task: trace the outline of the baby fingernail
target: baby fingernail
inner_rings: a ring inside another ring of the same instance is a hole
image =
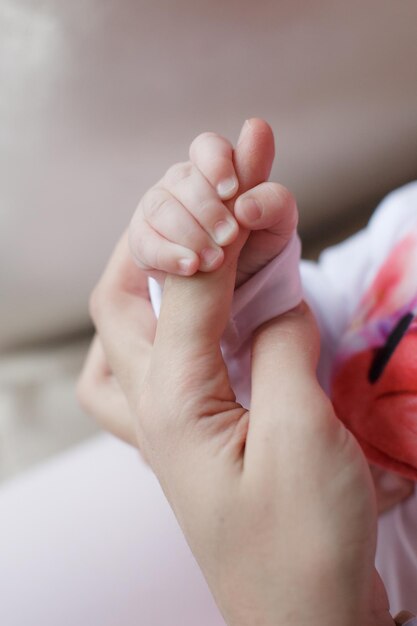
[[[223,199],[227,199],[233,197],[237,191],[238,187],[238,183],[237,178],[234,176],[219,182],[217,186],[217,192],[219,196]]]
[[[206,266],[211,266],[218,258],[221,252],[222,251],[211,248],[206,248],[201,251],[201,257],[203,261]]]
[[[262,215],[262,211],[260,207],[256,201],[253,198],[247,197],[242,199],[240,202],[240,207],[248,221],[253,222],[257,221]]]
[[[192,266],[194,262],[193,259],[183,258],[178,261],[178,265],[182,274],[188,275],[191,271]]]
[[[237,227],[236,223],[228,220],[221,220],[215,224],[214,229],[214,239],[218,245],[222,246],[229,242],[229,241],[236,231]]]

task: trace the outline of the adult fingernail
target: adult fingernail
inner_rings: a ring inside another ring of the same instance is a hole
[[[215,263],[222,251],[211,248],[206,248],[201,251],[201,257],[206,267],[209,267]]]
[[[237,191],[238,187],[238,182],[236,176],[231,177],[223,180],[218,183],[217,188],[217,192],[221,199],[227,199],[233,197]]]
[[[218,245],[222,246],[229,242],[231,238],[235,233],[237,229],[237,223],[227,220],[221,220],[215,224],[214,229],[214,239]]]
[[[242,211],[246,219],[250,222],[255,222],[259,220],[262,215],[262,210],[257,202],[253,198],[249,197],[246,197],[241,199],[239,203],[240,205],[240,211]]]

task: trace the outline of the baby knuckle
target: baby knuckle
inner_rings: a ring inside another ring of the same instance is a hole
[[[134,260],[136,265],[142,269],[149,269],[145,262],[144,257],[146,254],[146,237],[143,231],[142,224],[138,220],[134,222],[132,221],[129,227],[128,236],[129,248]]]
[[[272,200],[281,205],[286,203],[286,190],[283,186],[278,183],[272,182],[266,182],[265,185],[265,189],[268,194]]]
[[[146,193],[141,202],[139,215],[142,215],[146,220],[153,215],[159,210],[159,206],[161,202],[164,197],[160,192],[153,188]],[[132,220],[132,229],[137,237],[140,231],[140,223],[138,219],[133,222]]]
[[[152,267],[165,271],[168,271],[169,269],[167,266],[167,250],[161,246],[157,246],[152,248]]]
[[[161,240],[149,241],[145,233],[141,234],[137,234],[135,238],[132,240],[131,249],[134,259],[135,264],[142,270],[152,277],[152,270],[158,270],[167,271],[166,262],[169,254],[170,244]]]
[[[278,183],[272,182],[267,183],[271,195],[281,206],[286,207],[294,207],[295,203],[295,199],[291,192],[287,188],[282,185]]]
[[[171,166],[166,173],[164,182],[169,186],[174,186],[180,182],[190,177],[193,171],[193,164],[189,161],[177,163]]]
[[[148,200],[149,196],[153,193],[154,188],[152,188],[147,190],[140,200],[136,207],[135,211],[131,217],[129,225],[129,232],[136,228],[138,223],[143,220],[144,213],[144,209],[145,205]]]
[[[167,207],[173,204],[174,200],[171,195],[154,191],[155,192],[149,195],[144,203],[143,213],[145,218],[150,222],[154,221],[158,217],[166,211]]]
[[[272,202],[277,205],[287,214],[292,217],[293,224],[292,225],[294,228],[297,225],[298,215],[297,207],[295,198],[291,192],[285,187],[279,183],[269,182],[267,184],[271,199]]]

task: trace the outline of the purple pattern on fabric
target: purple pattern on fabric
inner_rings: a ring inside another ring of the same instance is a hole
[[[341,362],[355,353],[383,346],[390,334],[405,314],[417,311],[417,231],[410,232],[396,244],[387,258],[380,268],[371,284],[364,294],[360,302],[352,321],[343,338],[339,348],[337,361]],[[411,326],[417,326],[415,320]]]

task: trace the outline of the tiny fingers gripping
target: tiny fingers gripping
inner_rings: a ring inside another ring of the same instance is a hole
[[[221,246],[229,244],[236,239],[238,232],[238,224],[207,181],[193,164],[179,163],[169,169],[163,179],[146,193],[140,202],[131,222],[129,233],[130,246],[135,262],[151,276],[158,272],[182,275],[192,275],[198,270],[209,272],[219,268],[223,261],[224,255]]]
[[[146,270],[157,270],[171,274],[184,275],[188,276],[194,274],[198,269],[200,262],[198,255],[191,250],[183,246],[170,242],[151,228],[146,223],[142,223],[140,229],[133,226],[129,232],[129,245],[135,261],[140,268]]]
[[[230,142],[222,136],[212,132],[206,132],[201,134],[192,142],[189,152],[191,160],[216,190],[219,196],[223,201],[231,198],[236,195],[239,185],[233,162],[233,148]]]
[[[200,240],[194,240],[195,245],[194,250],[200,253],[202,244],[213,247],[229,245],[236,239],[238,232],[238,225],[232,214],[221,200],[216,192],[200,170],[193,163],[186,169],[183,164],[178,164],[169,169],[162,181],[163,187],[189,215],[189,227],[194,221],[200,228]],[[173,217],[177,218],[181,217],[177,204],[173,213]],[[170,238],[180,244],[178,236],[182,233],[174,232],[175,239]],[[198,233],[194,232],[194,237]]]

